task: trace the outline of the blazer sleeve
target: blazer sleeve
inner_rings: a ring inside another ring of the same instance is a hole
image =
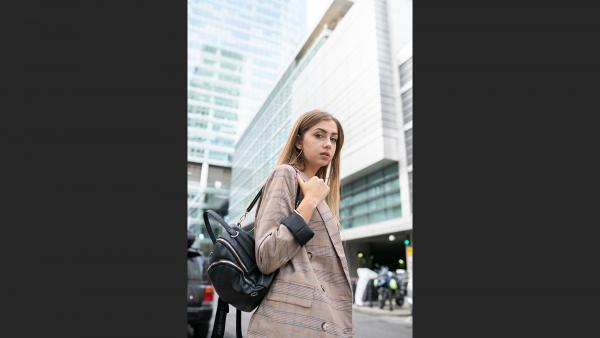
[[[315,235],[301,216],[294,212],[295,206],[295,196],[297,187],[296,170],[289,165],[279,165],[273,171],[266,181],[255,219],[255,252],[258,269],[265,274],[269,274],[277,270],[298,253],[302,246]]]

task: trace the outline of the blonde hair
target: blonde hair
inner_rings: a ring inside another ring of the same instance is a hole
[[[295,123],[288,137],[279,159],[276,165],[289,164],[294,166],[303,171],[305,167],[305,160],[304,155],[300,156],[301,151],[296,146],[296,142],[311,128],[322,121],[328,120],[336,122],[338,130],[338,138],[336,144],[336,150],[329,165],[318,169],[316,176],[324,180],[328,185],[330,190],[326,198],[326,202],[332,212],[336,217],[338,227],[340,227],[339,218],[340,186],[340,154],[344,141],[344,135],[342,127],[339,121],[330,113],[319,110],[312,110],[300,116]]]

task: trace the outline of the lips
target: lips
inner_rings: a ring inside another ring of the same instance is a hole
[[[330,154],[327,152],[324,152],[320,153],[320,155],[330,157]]]

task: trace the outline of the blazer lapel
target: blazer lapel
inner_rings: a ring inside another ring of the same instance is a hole
[[[341,235],[335,220],[335,216],[333,214],[330,210],[325,201],[322,201],[317,207],[317,211],[319,212],[320,216],[323,220],[330,239],[333,244],[335,250],[339,261],[343,269],[346,279],[351,291],[352,289],[349,274],[347,263],[345,259],[341,257],[345,257],[342,244]]]
[[[345,274],[350,290],[352,290],[352,288],[349,275],[349,271],[346,260],[341,257],[345,257],[342,244],[340,231],[339,230],[333,214],[330,210],[325,201],[318,204],[316,209],[324,223],[329,237],[334,247],[336,254]],[[294,167],[294,168],[302,177],[303,181],[307,181],[308,179],[304,173]]]

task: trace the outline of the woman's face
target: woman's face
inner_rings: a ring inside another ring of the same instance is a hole
[[[305,159],[307,161],[308,165],[317,169],[321,167],[326,166],[330,163],[336,151],[338,136],[337,124],[331,120],[324,120],[315,125],[302,135],[302,139],[297,147],[301,148]]]

